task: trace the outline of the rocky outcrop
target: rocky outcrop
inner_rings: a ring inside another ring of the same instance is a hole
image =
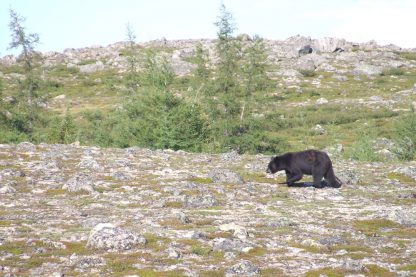
[[[349,42],[344,39],[327,37],[315,39],[297,35],[281,41],[273,40],[264,40],[269,52],[269,61],[284,71],[292,69],[309,70],[337,71],[339,61],[347,63],[346,72],[359,75],[376,75],[381,73],[384,68],[399,68],[408,66],[412,63],[396,54],[403,50],[394,46],[381,46],[373,41],[365,43],[357,43]],[[74,68],[85,74],[111,69],[121,72],[125,72],[129,66],[125,54],[127,42],[118,42],[107,46],[94,46],[76,49],[66,49],[62,53],[54,52],[43,53],[44,66],[48,68],[58,65],[65,65],[69,68]],[[215,66],[217,59],[215,40],[211,39],[173,40],[161,39],[137,44],[138,49],[157,48],[159,53],[167,57],[176,75],[182,76],[191,74],[196,66],[188,60],[194,55],[197,45],[201,45],[207,51],[211,65]],[[0,64],[7,66],[14,65],[17,61],[16,57],[8,55],[0,58]],[[239,36],[240,41],[243,45],[251,42],[248,36]],[[139,60],[139,69],[143,68],[144,59]],[[5,78],[17,78],[10,75],[16,73],[8,73]]]
[[[94,228],[91,232],[87,242],[87,246],[98,249],[111,250],[128,250],[138,245],[142,245],[146,244],[146,239],[133,233],[109,223],[101,223],[94,227]]]

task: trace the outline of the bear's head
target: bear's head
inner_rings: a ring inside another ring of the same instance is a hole
[[[272,159],[269,163],[267,169],[266,173],[271,173],[273,174],[280,170],[283,170],[284,168],[279,156],[273,158]]]

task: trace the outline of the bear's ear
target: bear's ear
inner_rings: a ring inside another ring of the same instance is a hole
[[[272,156],[271,159],[271,161],[273,161],[275,157]]]

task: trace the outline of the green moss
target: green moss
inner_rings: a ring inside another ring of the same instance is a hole
[[[399,238],[407,239],[411,239],[416,237],[416,229],[414,228],[396,228],[394,229],[383,233],[383,235],[387,236],[391,236]],[[414,201],[413,202],[414,204]]]
[[[220,269],[216,270],[212,270],[204,271],[200,272],[200,276],[203,277],[224,277],[225,275],[225,270],[223,269]]]
[[[50,189],[46,191],[46,195],[50,197],[66,194],[68,191],[64,189]]]
[[[410,184],[414,185],[415,184],[415,180],[414,180],[408,176],[405,175],[400,173],[395,172],[391,172],[387,174],[387,178],[397,180],[402,183],[406,184]]]
[[[400,68],[387,68],[389,69],[384,69],[381,74],[381,76],[399,76],[404,75],[404,70]]]
[[[380,233],[382,228],[394,228],[399,226],[398,224],[390,220],[382,219],[374,219],[370,220],[357,220],[353,222],[353,228],[358,231],[370,236],[374,234]]]
[[[317,277],[321,276],[334,277],[344,277],[348,272],[347,273],[344,269],[338,268],[321,268],[323,269],[312,270],[308,272],[303,276],[308,277]]]
[[[274,183],[274,179],[268,178],[267,178],[265,173],[257,173],[245,172],[241,172],[241,174],[244,180],[249,182],[266,183]]]
[[[0,226],[4,227],[13,226],[11,225],[15,224],[15,222],[8,220],[0,220]]]
[[[109,261],[106,267],[110,269],[112,273],[128,273],[135,270],[132,263],[127,263],[126,260],[117,260],[113,261]],[[133,261],[136,262],[138,261]]]
[[[259,276],[267,277],[284,276],[286,276],[285,275],[281,269],[275,268],[264,268],[266,269],[261,269]]]
[[[366,266],[365,264],[366,272],[366,276],[370,276],[385,277],[390,277],[396,276],[395,274],[386,269],[374,264],[367,264]]]
[[[191,182],[192,182],[200,184],[212,184],[213,182],[214,181],[210,178],[195,177],[188,180]]]
[[[171,242],[171,239],[158,236],[155,235],[151,233],[148,233],[144,234],[144,238],[145,237],[147,242],[145,247],[160,252],[166,249],[168,244]]]
[[[166,202],[165,206],[171,208],[181,208],[183,207],[183,203],[180,201],[168,201],[170,202]]]
[[[20,241],[15,241],[13,242],[7,242],[1,245],[0,246],[0,252],[2,252],[2,251],[10,253],[14,255],[20,255],[24,253],[27,249],[28,247],[24,242]]]
[[[405,271],[416,271],[416,264],[409,264],[407,265],[400,266],[399,265],[398,270]]]
[[[87,60],[83,60],[78,63],[78,65],[84,65],[93,64],[97,62],[97,60],[93,59],[85,59]]]
[[[207,256],[212,252],[212,248],[211,247],[207,247],[202,245],[195,245],[194,247],[193,245],[191,252],[194,254],[201,256]]]
[[[181,271],[157,271],[150,269],[141,269],[136,271],[137,274],[142,277],[179,277],[188,276]]]
[[[416,60],[416,52],[399,52],[395,53],[397,54],[401,57],[408,60]]]
[[[255,248],[251,249],[246,253],[242,253],[241,256],[244,257],[249,258],[261,256],[265,255],[268,252],[267,249],[266,249],[262,247],[253,247]]]

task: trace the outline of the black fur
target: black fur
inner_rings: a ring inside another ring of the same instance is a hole
[[[281,170],[285,170],[287,179],[286,183],[289,186],[293,186],[295,182],[300,180],[304,174],[313,176],[314,187],[320,188],[324,187],[321,181],[324,177],[331,187],[337,188],[341,187],[342,184],[339,179],[335,176],[330,158],[325,152],[314,150],[307,150],[300,152],[291,152],[272,158],[268,166],[267,171],[269,173],[275,173]]]

